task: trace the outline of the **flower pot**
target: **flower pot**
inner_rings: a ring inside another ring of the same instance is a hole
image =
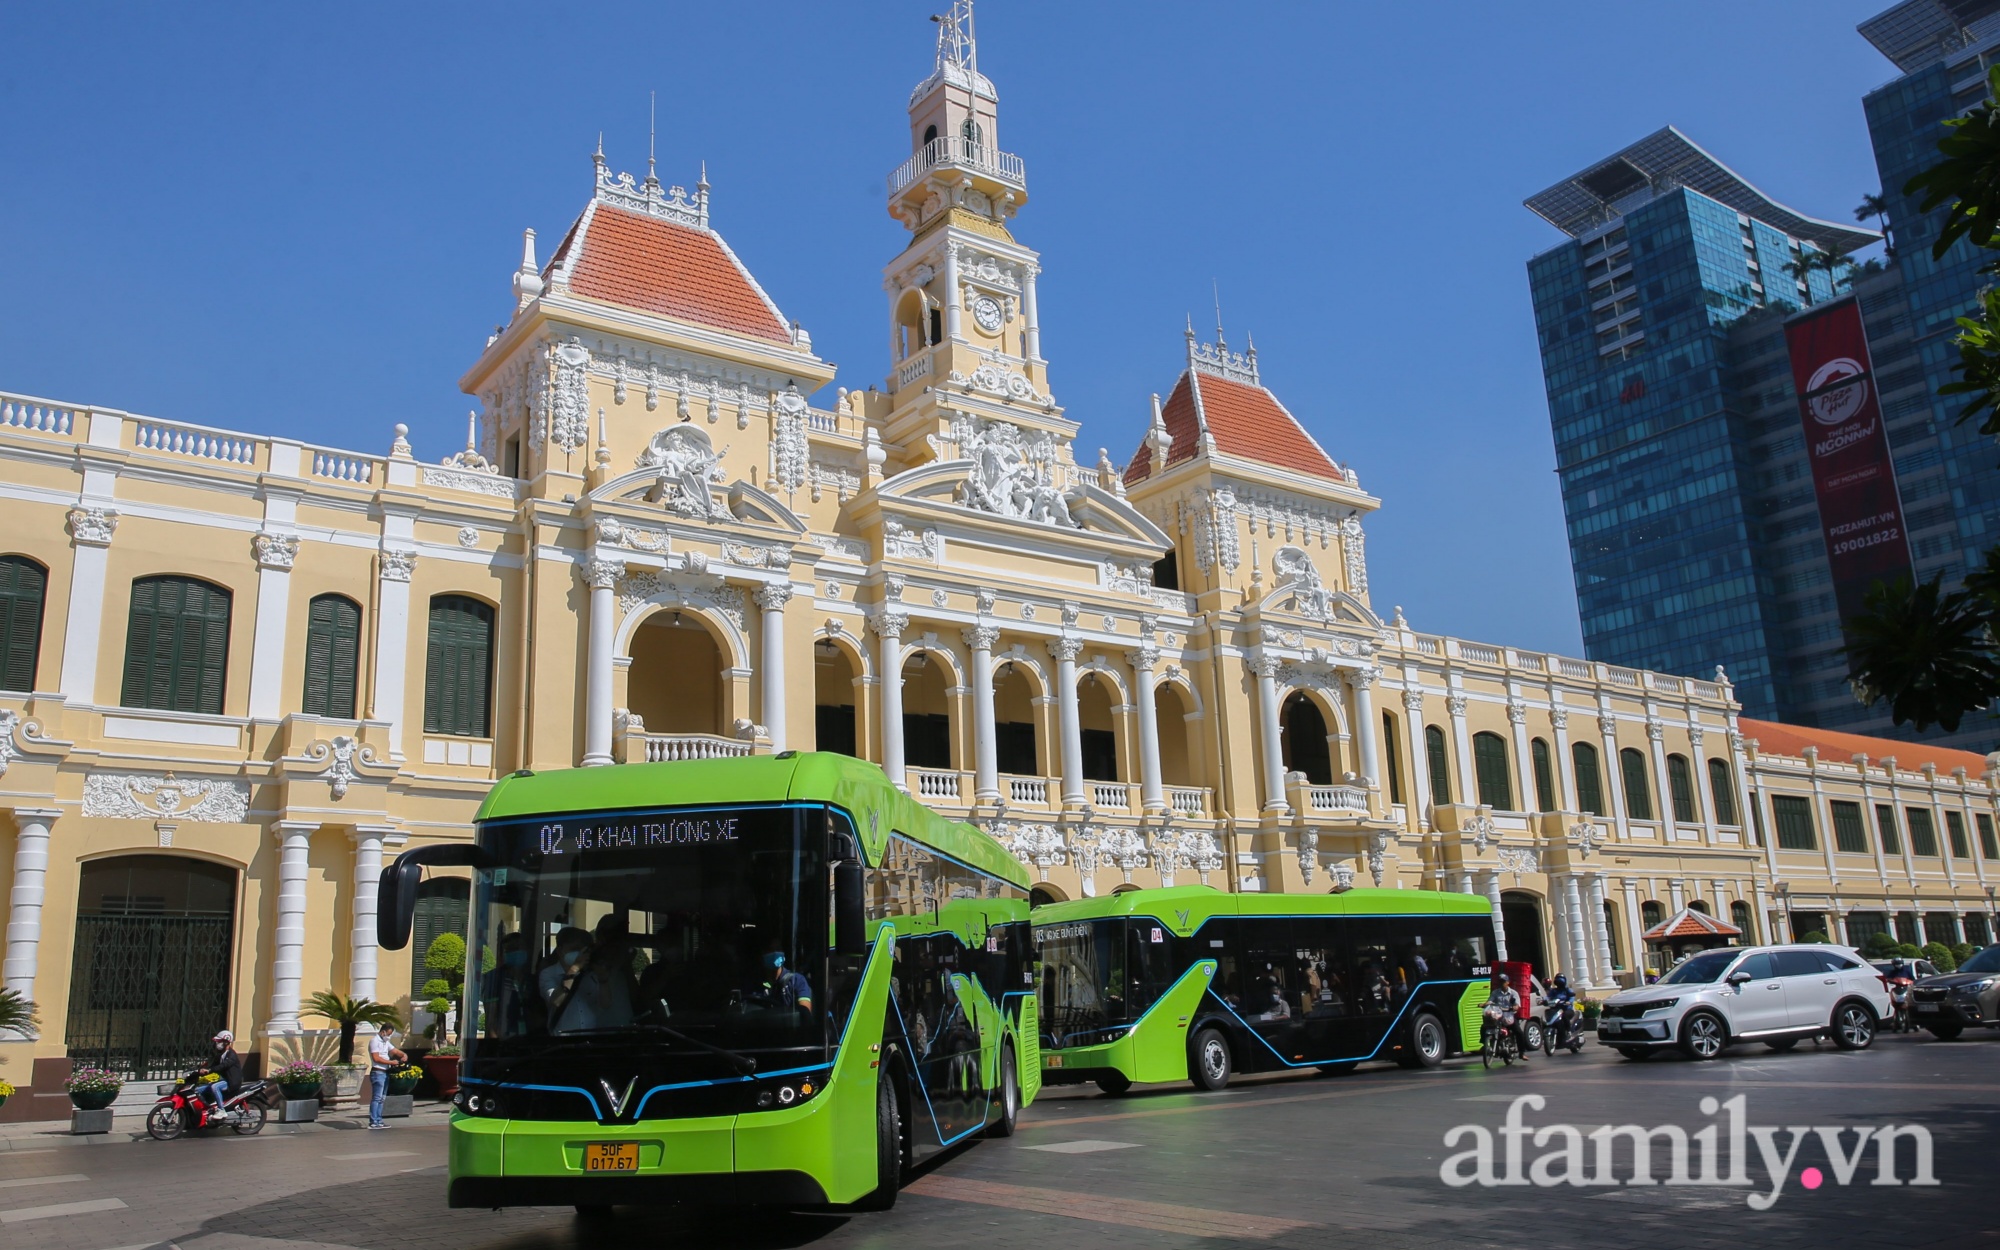
[[[417,1085],[420,1078],[415,1076],[393,1079],[387,1082],[385,1092],[387,1097],[402,1097],[410,1095]]]
[[[303,1083],[281,1083],[279,1087],[286,1101],[295,1101],[316,1100],[321,1096],[323,1085],[321,1079]]]
[[[438,1087],[438,1096],[442,1099],[450,1099],[458,1090],[460,1057],[455,1055],[447,1056],[425,1055],[422,1061],[425,1072]]]
[[[118,1097],[118,1089],[106,1090],[76,1091],[68,1093],[74,1108],[84,1111],[98,1111],[109,1107]]]
[[[359,1097],[368,1072],[365,1066],[356,1064],[342,1065],[335,1064],[327,1067],[322,1074],[321,1098],[329,1103],[351,1103]]]
[[[4,1107],[9,1096],[5,1094],[0,1094],[0,1107]]]

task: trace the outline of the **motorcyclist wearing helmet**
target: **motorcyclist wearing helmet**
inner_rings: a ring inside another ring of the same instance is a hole
[[[207,1072],[215,1074],[219,1079],[202,1084],[200,1088],[204,1096],[212,1102],[215,1112],[220,1115],[228,1090],[241,1088],[243,1084],[242,1062],[233,1045],[233,1034],[225,1029],[212,1038],[213,1053],[204,1066]]]
[[[1522,1007],[1521,998],[1503,972],[1495,971],[1492,978],[1490,995],[1485,1010],[1498,1016],[1496,1023],[1514,1034],[1522,1057],[1526,1058],[1527,1048],[1520,1023]]]
[[[1574,1030],[1573,1014],[1575,1010],[1576,996],[1564,974],[1557,974],[1544,992],[1543,999],[1547,1012],[1546,1027],[1554,1028],[1558,1020],[1565,1020],[1565,1032]]]

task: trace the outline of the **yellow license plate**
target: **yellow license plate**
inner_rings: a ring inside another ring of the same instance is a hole
[[[1049,1061],[1049,1066],[1053,1068],[1060,1068],[1064,1066],[1064,1057],[1060,1055],[1053,1055],[1048,1057]]]
[[[633,1172],[639,1169],[639,1143],[586,1143],[584,1147],[584,1171],[589,1172]]]

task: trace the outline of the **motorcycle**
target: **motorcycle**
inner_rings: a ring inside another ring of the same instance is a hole
[[[1912,977],[1886,977],[1892,1004],[1892,1018],[1888,1025],[1888,1032],[1914,1032],[1918,1027],[1912,1018],[1910,996],[1914,981]]]
[[[152,1108],[147,1118],[147,1132],[158,1141],[173,1140],[192,1130],[226,1125],[240,1135],[256,1135],[265,1126],[270,1108],[270,1087],[263,1081],[248,1081],[242,1090],[224,1100],[220,1112],[203,1091],[209,1074],[197,1069],[183,1078]]]
[[[1496,1057],[1509,1067],[1516,1058],[1521,1057],[1513,1012],[1489,1006],[1482,1011],[1481,1038],[1481,1051],[1482,1065],[1488,1068]]]
[[[1545,1054],[1552,1055],[1558,1047],[1568,1047],[1573,1054],[1580,1054],[1584,1048],[1580,1018],[1573,1002],[1550,1005],[1543,1029],[1543,1048]]]

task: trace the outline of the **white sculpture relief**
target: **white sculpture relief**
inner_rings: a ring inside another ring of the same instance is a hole
[[[1302,881],[1305,885],[1311,886],[1318,861],[1318,831],[1308,825],[1299,829],[1297,836],[1297,858]]]
[[[479,531],[475,527],[465,526],[458,531],[457,540],[462,548],[470,549],[478,546],[480,537]]]
[[[933,606],[943,608],[949,604],[949,593],[942,588],[937,588],[932,591],[930,598]]]
[[[1348,588],[1351,593],[1358,595],[1365,594],[1368,588],[1363,529],[1358,515],[1350,515],[1341,522],[1340,527]]]
[[[11,709],[0,708],[0,776],[4,776],[10,763],[22,754],[15,741],[15,732],[21,721],[19,715]]]
[[[425,465],[422,474],[423,484],[487,495],[499,498],[512,498],[514,494],[514,482],[491,471],[477,471],[459,468]]]
[[[777,394],[774,403],[774,422],[771,457],[770,480],[774,486],[790,492],[805,484],[809,470],[809,447],[806,429],[807,401],[794,384],[788,384],[786,390]]]
[[[1488,846],[1498,838],[1498,829],[1494,821],[1483,811],[1468,819],[1461,827],[1461,832],[1470,837],[1476,851],[1484,852]]]
[[[1095,897],[1097,890],[1095,877],[1102,851],[1100,831],[1087,824],[1075,827],[1070,833],[1067,850],[1070,859],[1080,878],[1081,892],[1087,897]]]
[[[1353,888],[1355,870],[1353,863],[1343,860],[1336,862],[1329,866],[1329,871],[1333,878],[1332,892],[1343,893]]]
[[[246,783],[225,779],[177,779],[171,771],[163,776],[113,773],[93,773],[85,778],[82,806],[83,816],[119,819],[157,819],[170,818],[210,823],[242,823],[248,808],[249,791]]]
[[[1570,827],[1568,834],[1570,844],[1581,858],[1588,859],[1597,848],[1604,838],[1604,832],[1600,826],[1590,820],[1584,820]]]
[[[1123,880],[1129,883],[1135,870],[1150,863],[1151,855],[1143,836],[1138,830],[1127,827],[1118,827],[1103,835],[1100,841],[1100,853],[1120,870]]]
[[[555,374],[552,394],[550,439],[565,452],[573,452],[583,446],[588,436],[588,376],[591,354],[574,335],[569,342],[554,350]]]
[[[810,540],[832,557],[867,563],[869,556],[866,544],[858,540],[826,535],[814,535]]]
[[[1523,873],[1533,873],[1539,870],[1539,857],[1533,849],[1518,847],[1502,847],[1496,852],[1500,870],[1504,872],[1512,872],[1518,878]]]
[[[1100,581],[1105,588],[1116,593],[1127,593],[1150,598],[1153,593],[1153,566],[1142,562],[1129,565],[1120,564],[1113,561],[1105,561],[1100,563]]]
[[[984,352],[985,359],[970,373],[954,369],[948,376],[948,384],[993,396],[1029,404],[1048,405],[1048,397],[1037,392],[1024,375],[1008,366],[1005,355],[997,351]]]
[[[618,598],[621,614],[628,614],[643,604],[656,599],[674,606],[713,610],[723,616],[739,629],[744,628],[746,608],[744,589],[723,584],[698,585],[648,572],[638,572],[625,577],[618,582]]]
[[[1195,543],[1197,564],[1204,573],[1218,564],[1232,573],[1240,564],[1240,553],[1236,495],[1227,487],[1217,487],[1212,490],[1204,489],[1198,494],[1202,505],[1195,513]]]
[[[75,542],[87,545],[104,546],[111,542],[119,521],[119,513],[114,509],[100,507],[76,506],[68,510],[67,517]]]
[[[641,715],[628,709],[621,708],[614,711],[614,731],[618,733],[631,734],[643,733],[645,729],[644,719]]]
[[[721,481],[724,475],[721,463],[722,454],[716,451],[707,433],[698,427],[684,424],[667,427],[657,432],[637,459],[638,467],[656,469],[659,483],[649,497],[681,516],[713,519],[724,514],[709,490],[710,483]]]
[[[726,563],[751,568],[783,569],[790,567],[792,554],[789,549],[779,545],[770,545],[743,543],[725,539],[721,545],[721,556]]]
[[[1050,867],[1062,866],[1067,860],[1067,848],[1062,834],[1050,824],[1016,825],[1010,822],[998,822],[992,828],[993,835],[1016,859],[1038,871],[1040,880],[1046,881]]]
[[[380,552],[380,575],[383,580],[408,583],[412,580],[414,568],[418,557],[415,551],[385,549]]]
[[[895,558],[939,560],[941,551],[941,538],[936,529],[928,527],[919,534],[910,530],[901,522],[892,518],[884,520],[883,541],[886,556]]]
[[[289,570],[293,568],[300,543],[299,536],[259,532],[253,536],[253,545],[256,561],[260,567],[278,570]]]
[[[1333,614],[1332,595],[1325,586],[1312,560],[1305,550],[1295,545],[1287,545],[1280,548],[1273,556],[1273,570],[1280,583],[1291,583],[1293,588],[1293,602],[1296,610],[1303,615],[1322,621],[1329,619]]]
[[[377,765],[379,762],[372,746],[361,744],[352,735],[337,735],[329,741],[315,741],[305,750],[303,759],[310,764],[326,761],[327,765],[319,776],[328,783],[330,797],[335,801],[343,800],[352,782],[359,776],[356,764]]]
[[[1055,438],[1047,432],[1030,432],[1010,423],[960,415],[955,417],[947,439],[932,438],[934,450],[943,455],[946,442],[954,448],[956,456],[973,462],[964,489],[964,503],[974,509],[1003,516],[1076,528],[1068,497],[1056,479],[1062,462]]]
[[[1208,884],[1208,875],[1222,868],[1223,855],[1212,833],[1206,830],[1181,827],[1167,827],[1157,831],[1154,838],[1153,862],[1160,875],[1163,886],[1172,886],[1176,872],[1185,869],[1195,871],[1202,884]]]
[[[1378,888],[1384,884],[1388,838],[1386,834],[1377,833],[1371,836],[1366,856],[1366,862],[1374,884]]]

